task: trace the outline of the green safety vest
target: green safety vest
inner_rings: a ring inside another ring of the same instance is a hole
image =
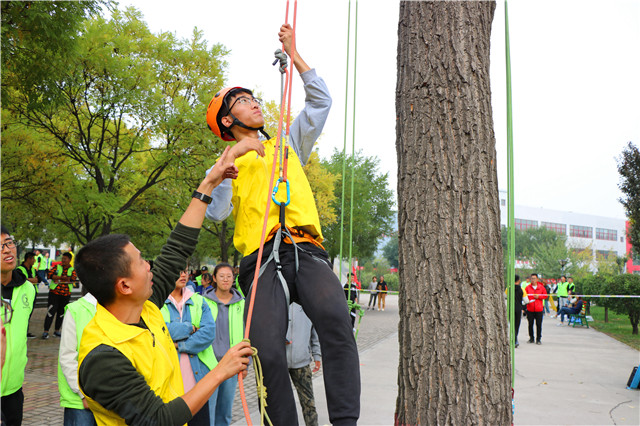
[[[5,324],[6,334],[6,355],[4,367],[2,369],[2,379],[0,385],[2,396],[12,395],[22,387],[27,363],[27,333],[29,318],[33,308],[33,304],[36,294],[34,286],[26,280],[22,285],[13,288],[11,303],[13,310],[13,314],[11,318],[11,323]],[[2,319],[4,324],[6,322],[3,315]]]
[[[564,283],[561,282],[557,284],[557,293],[558,297],[568,297],[568,282],[564,282]]]
[[[233,346],[241,342],[244,338],[244,317],[245,299],[243,299],[229,306],[229,326],[230,346]],[[213,300],[206,298],[205,299],[211,310],[214,321],[217,321],[218,310],[218,304]]]
[[[200,275],[195,278],[195,279],[198,286],[201,286],[202,285],[201,280],[202,282],[202,275]]]
[[[51,259],[50,258],[46,258],[41,254],[37,256],[36,257],[37,260],[39,257],[38,270],[45,270],[49,269],[51,261]]]
[[[65,307],[65,313],[71,315],[75,322],[77,344],[76,351],[79,351],[82,334],[86,326],[94,317],[96,310],[96,306],[83,298],[81,298],[76,301],[69,304]],[[58,385],[60,396],[60,406],[63,407],[77,409],[84,409],[82,398],[71,389],[62,371],[60,361],[58,363]]]
[[[57,265],[56,272],[56,276],[61,276],[63,272],[63,268],[61,265]],[[58,283],[54,283],[52,279],[48,287],[52,290],[55,289],[58,285]],[[67,276],[72,276],[74,269],[74,268],[70,266],[67,271]],[[71,287],[73,287],[73,283],[69,282],[71,283],[66,283]]]
[[[190,312],[192,325],[199,329],[202,315],[203,300],[205,300],[200,294],[193,294],[190,299],[193,303],[188,305]],[[212,345],[209,345],[207,348],[197,354],[198,358],[211,370],[218,364],[218,362],[214,354]],[[166,302],[161,311],[165,323],[170,323],[170,314]],[[193,354],[189,354],[190,358],[194,356]]]
[[[21,265],[16,268],[19,270],[28,278],[35,278],[36,274],[36,269],[33,267],[31,267],[31,276],[29,276],[29,275],[26,268],[23,266]]]

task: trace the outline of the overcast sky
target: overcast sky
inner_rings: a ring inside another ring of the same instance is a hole
[[[512,74],[516,204],[620,218],[626,217],[618,199],[620,195],[616,159],[629,140],[640,146],[640,1],[630,0],[591,1],[587,0],[511,0],[509,4]],[[132,5],[141,10],[152,31],[170,31],[186,39],[197,26],[210,43],[221,43],[231,50],[227,78],[228,84],[245,86],[262,92],[265,100],[279,99],[280,77],[272,63],[274,50],[280,47],[277,37],[278,28],[285,20],[286,1],[235,0],[230,2],[181,0],[128,0],[120,5]],[[399,1],[359,0],[358,5],[358,29],[355,136],[355,149],[380,158],[380,172],[388,172],[391,189],[396,191],[395,107],[397,32]],[[334,147],[341,150],[344,144],[348,2],[344,0],[299,0],[297,17],[297,43],[301,56],[326,80],[334,100],[332,111],[318,145],[321,157],[329,157]],[[504,2],[499,0],[493,22],[491,53],[491,81],[500,189],[507,189],[504,24]],[[299,80],[293,87],[294,111],[303,107],[303,93]],[[351,153],[352,109],[348,105],[347,152]],[[355,0],[351,0],[352,38],[355,31]],[[351,68],[348,91],[350,100],[354,89]],[[354,48],[352,44],[350,50],[353,66]]]

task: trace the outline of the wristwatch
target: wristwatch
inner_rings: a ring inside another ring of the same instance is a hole
[[[192,197],[200,200],[206,203],[206,204],[210,204],[213,200],[212,197],[197,191],[198,190],[194,190]]]

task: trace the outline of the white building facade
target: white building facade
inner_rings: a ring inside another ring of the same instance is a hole
[[[586,214],[517,205],[514,206],[515,229],[524,230],[531,228],[544,227],[567,236],[567,248],[580,250],[591,247],[595,259],[596,255],[611,256],[623,256],[627,253],[626,234],[626,220]],[[501,226],[507,226],[507,192],[500,190]]]

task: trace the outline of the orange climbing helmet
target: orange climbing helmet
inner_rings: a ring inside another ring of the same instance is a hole
[[[221,90],[215,94],[208,107],[206,116],[208,125],[211,131],[219,137],[226,141],[236,140],[230,131],[233,126],[237,125],[246,129],[260,131],[267,140],[271,138],[264,129],[264,125],[260,127],[251,127],[246,125],[238,119],[231,113],[229,105],[227,103],[227,96],[239,93],[246,93],[253,97],[253,92],[248,89],[240,87],[228,87]],[[232,124],[227,127],[222,124],[221,118],[229,114],[233,119]]]

